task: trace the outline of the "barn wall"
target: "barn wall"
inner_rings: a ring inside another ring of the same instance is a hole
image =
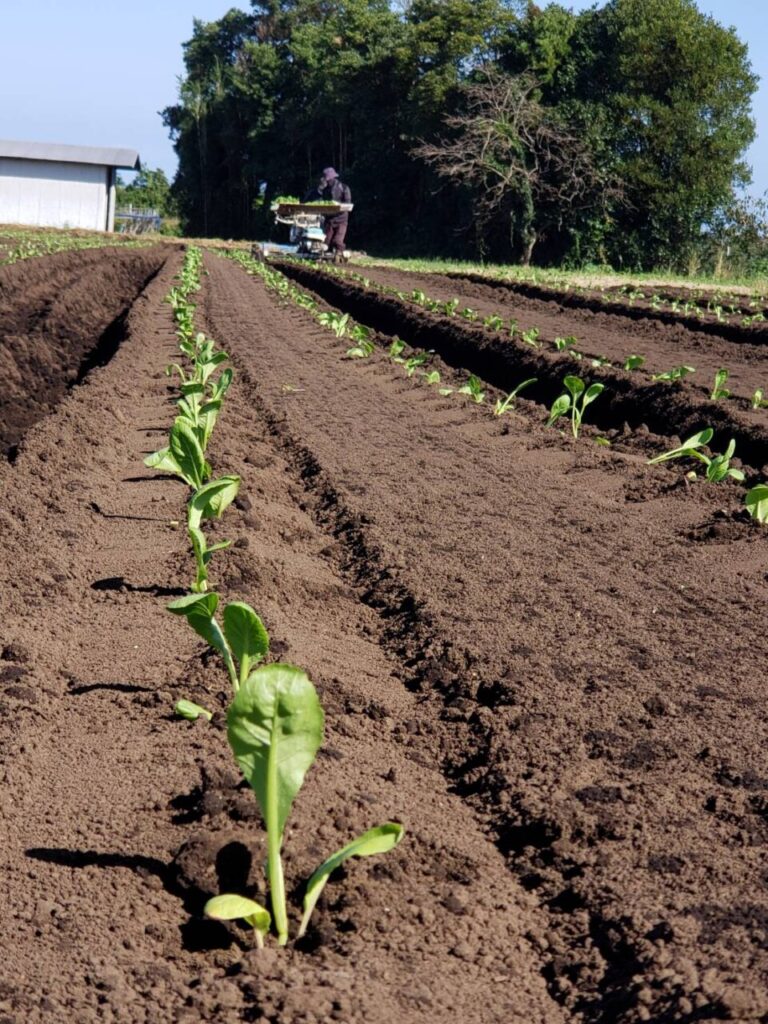
[[[107,215],[107,167],[95,165],[17,159],[0,157],[0,223],[105,230]]]

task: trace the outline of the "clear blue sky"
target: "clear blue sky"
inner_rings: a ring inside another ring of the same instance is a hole
[[[183,69],[181,44],[191,36],[193,17],[214,21],[235,5],[247,9],[250,4],[213,0],[135,0],[130,4],[96,4],[79,0],[0,0],[0,138],[92,145],[116,145],[138,149],[145,165],[163,167],[171,177],[176,167],[175,153],[157,112],[176,100],[177,80]],[[753,68],[763,81],[753,104],[759,137],[748,155],[754,174],[753,193],[768,192],[768,13],[768,0],[699,0],[699,8],[726,25],[733,25],[750,47]],[[594,0],[564,0],[576,11],[593,6]]]

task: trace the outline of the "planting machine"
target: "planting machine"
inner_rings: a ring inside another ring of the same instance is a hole
[[[289,203],[281,202],[273,205],[271,209],[275,216],[275,223],[289,225],[289,245],[267,242],[254,243],[251,254],[254,258],[263,259],[272,254],[291,255],[312,260],[330,260],[347,262],[350,254],[346,249],[343,254],[335,254],[326,248],[323,224],[324,218],[353,210],[353,204],[325,203]]]

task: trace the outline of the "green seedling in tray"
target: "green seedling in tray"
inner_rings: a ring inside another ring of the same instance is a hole
[[[585,410],[604,390],[605,386],[599,382],[586,386],[584,381],[580,377],[568,375],[564,379],[566,393],[558,397],[552,405],[546,426],[551,426],[560,418],[570,412],[571,420],[571,427],[574,438],[578,438]]]
[[[730,462],[735,452],[735,440],[731,439],[726,452],[720,455],[709,456],[700,449],[708,445],[713,436],[714,432],[712,428],[706,428],[684,441],[680,446],[649,460],[648,464],[652,465],[681,458],[692,458],[701,462],[706,466],[706,479],[711,482],[720,482],[730,477],[738,481],[743,481],[745,477],[741,470],[730,467]],[[697,475],[692,473],[692,478]]]
[[[284,875],[281,854],[286,823],[294,800],[323,741],[324,715],[314,687],[304,671],[291,665],[275,664],[255,669],[242,684],[230,707],[227,718],[229,744],[244,776],[254,792],[266,828],[268,852],[266,868],[273,921],[279,945],[285,945],[290,937]],[[315,906],[332,872],[352,856],[364,857],[387,852],[400,843],[404,830],[400,824],[388,822],[366,832],[326,859],[308,880],[303,901],[303,914],[297,937],[304,935]],[[232,894],[224,894],[209,901],[205,908],[206,915],[220,920],[243,919],[255,929],[257,943],[261,943],[270,927],[269,913],[254,901]]]

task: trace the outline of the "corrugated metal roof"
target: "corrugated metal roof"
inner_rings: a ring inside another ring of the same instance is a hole
[[[101,165],[122,169],[141,170],[138,152],[130,149],[111,147],[97,147],[4,140],[0,140],[0,157],[32,160]]]

